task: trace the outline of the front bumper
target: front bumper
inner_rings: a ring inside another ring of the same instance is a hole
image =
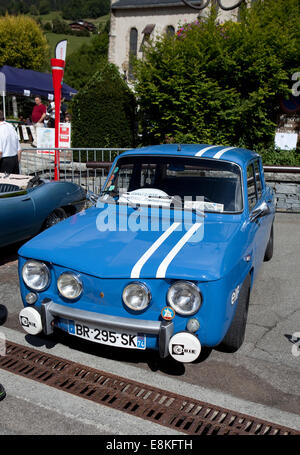
[[[139,320],[128,318],[107,315],[68,307],[63,305],[57,304],[52,301],[42,302],[41,309],[41,317],[43,330],[46,335],[52,334],[54,329],[56,319],[58,318],[69,319],[93,324],[96,328],[98,326],[122,331],[122,330],[154,335],[158,337],[158,342],[159,354],[161,358],[166,358],[169,353],[169,343],[174,331],[174,325],[172,321],[159,321]]]

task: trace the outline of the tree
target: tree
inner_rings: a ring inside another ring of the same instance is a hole
[[[72,147],[128,147],[134,145],[135,131],[135,97],[119,74],[118,70],[114,65],[106,63],[102,69],[94,74],[86,85],[74,98],[71,105],[72,117]]]
[[[210,16],[180,27],[175,37],[163,36],[154,44],[145,48],[145,59],[136,63],[136,90],[141,108],[142,126],[145,142],[162,142],[168,136],[179,142],[221,143],[226,145],[265,146],[273,142],[280,95],[286,96],[290,93],[292,75],[298,68],[300,34],[299,30],[300,10],[298,0],[256,0],[251,8],[242,8],[239,22],[229,22],[222,24],[216,23],[216,13],[213,8]]]
[[[40,0],[39,5],[39,10],[41,15],[46,14],[48,14],[50,11],[50,4],[48,0]]]
[[[108,33],[106,29],[102,33],[93,37],[90,44],[83,44],[78,50],[73,52],[70,56],[67,57],[65,74],[64,79],[66,83],[78,90],[84,87],[94,73],[98,70],[107,62],[108,44]]]
[[[66,0],[62,7],[63,19],[70,19],[74,20],[79,19],[85,17],[89,17],[94,18],[108,14],[110,6],[110,0]]]
[[[49,52],[47,41],[41,29],[34,20],[26,16],[11,16],[7,15],[0,18],[0,66],[8,65],[25,69],[30,69],[39,71],[43,69],[47,63]]]

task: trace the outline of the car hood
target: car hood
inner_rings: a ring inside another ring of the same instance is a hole
[[[176,226],[171,222],[167,229],[147,230],[121,230],[120,227],[114,230],[99,230],[99,218],[102,210],[94,207],[75,215],[45,231],[22,246],[18,253],[24,257],[45,261],[101,278],[136,278],[140,279],[155,278],[189,279],[207,281],[219,279],[230,271],[235,263],[235,259],[241,258],[241,252],[236,245],[241,244],[238,239],[242,231],[240,221],[224,221],[224,215],[218,216],[216,220],[199,217],[186,223],[184,228],[180,222]],[[190,237],[193,231],[195,236]]]

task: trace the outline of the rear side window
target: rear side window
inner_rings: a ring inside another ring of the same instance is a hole
[[[251,211],[255,205],[257,201],[257,195],[256,191],[255,182],[254,168],[252,164],[249,164],[247,168],[247,185],[248,197],[248,201],[249,211]]]
[[[260,173],[259,161],[257,159],[254,163],[255,172],[256,182],[256,186],[259,200],[261,198],[262,192],[262,185]]]

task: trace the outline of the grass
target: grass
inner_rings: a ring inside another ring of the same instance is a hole
[[[57,43],[62,40],[67,39],[68,42],[67,47],[67,56],[70,55],[83,44],[88,44],[94,35],[90,35],[90,37],[81,37],[70,35],[61,34],[57,34],[49,32],[45,33],[45,34],[50,47],[50,57],[53,58],[55,57],[55,48]]]
[[[67,55],[69,56],[83,44],[88,44],[94,35],[92,34],[88,37],[80,37],[73,35],[57,34],[50,32],[45,32],[46,37],[50,48],[50,57],[53,58],[54,57],[56,44],[63,39],[67,39],[68,43],[67,48]],[[74,22],[70,20],[64,20],[60,11],[53,11],[47,14],[39,16],[30,16],[36,19],[38,17],[40,18],[43,24],[50,22],[57,18],[68,23]],[[109,15],[110,14],[96,18],[84,18],[83,20],[93,23],[99,28],[101,29],[101,26],[104,26],[109,18]]]

